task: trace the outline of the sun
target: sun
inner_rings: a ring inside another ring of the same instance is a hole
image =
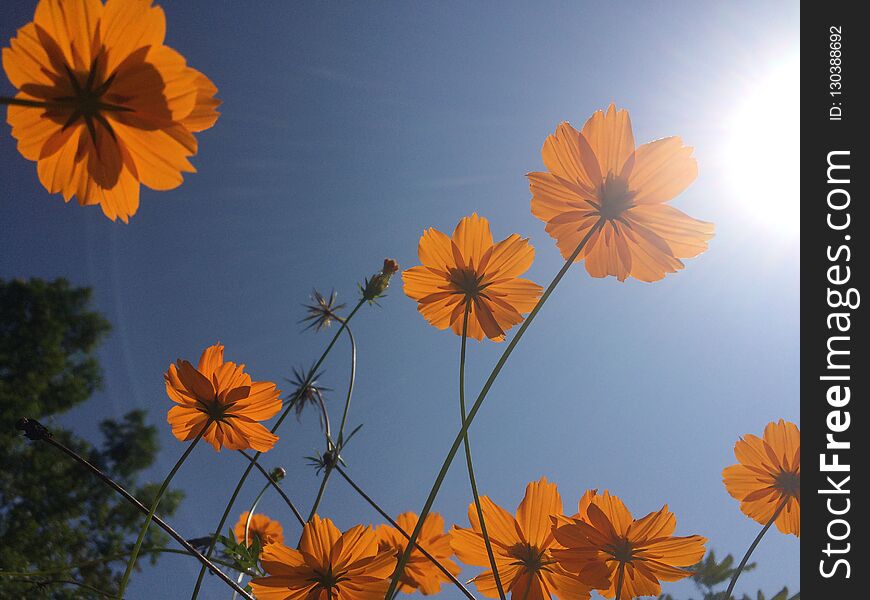
[[[729,176],[734,182],[736,196],[744,203],[746,212],[751,218],[786,236],[798,236],[800,221],[800,83],[799,60],[794,58],[782,62],[746,82],[740,101],[728,120],[727,129],[730,133],[726,151]]]

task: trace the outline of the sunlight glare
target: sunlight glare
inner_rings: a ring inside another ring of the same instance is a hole
[[[798,234],[800,221],[799,183],[800,161],[800,85],[799,60],[795,58],[781,63],[761,76],[747,83],[746,90],[729,122],[730,140],[727,149],[727,159],[736,194],[744,204],[747,214],[779,234],[790,236]]]

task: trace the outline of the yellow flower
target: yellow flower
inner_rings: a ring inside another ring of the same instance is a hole
[[[614,598],[621,581],[620,600],[628,600],[641,596],[658,596],[661,592],[659,581],[675,581],[691,576],[691,572],[682,568],[696,564],[704,556],[706,539],[700,536],[673,537],[676,524],[675,516],[666,507],[636,520],[618,497],[611,495],[606,491],[600,496],[593,490],[586,493],[580,503],[578,514],[571,518],[554,519],[554,537],[564,548],[553,550],[553,554],[562,567],[585,580],[593,580],[603,575],[607,584],[601,593],[607,598]]]
[[[252,579],[250,583],[257,600],[382,600],[388,588],[390,578],[396,566],[395,554],[390,550],[380,551],[377,537],[371,528],[358,525],[341,534],[330,519],[322,519],[316,515],[304,527],[298,551],[278,543],[266,544],[259,560],[269,576]]]
[[[283,543],[284,539],[282,526],[278,521],[271,519],[265,515],[256,513],[251,517],[250,522],[247,528],[247,539],[245,534],[249,511],[245,511],[240,516],[233,530],[236,541],[249,546],[253,543],[255,537],[259,539],[262,547],[269,543]]]
[[[218,451],[223,447],[234,450],[253,449],[260,452],[265,452],[272,448],[278,438],[258,422],[272,418],[281,408],[280,390],[272,382],[254,382],[244,371],[244,366],[223,360],[223,345],[216,344],[204,350],[196,369],[188,361],[179,359],[176,364],[172,364],[164,375],[167,394],[178,405],[169,410],[167,420],[175,437],[182,441],[192,440],[209,424],[203,436]]]
[[[723,481],[729,494],[740,502],[740,508],[746,515],[760,523],[766,525],[779,507],[783,506],[775,522],[778,529],[783,533],[800,537],[800,431],[796,424],[781,420],[767,424],[762,438],[749,434],[742,437],[735,445],[734,452],[739,463],[723,469]]]
[[[175,188],[182,183],[182,172],[195,172],[187,158],[197,153],[197,141],[192,134],[211,127],[218,117],[215,85],[203,74],[187,65],[184,57],[164,44],[166,25],[163,9],[151,5],[152,0],[108,0],[105,5],[99,0],[39,0],[33,21],[23,26],[2,53],[3,66],[9,80],[19,90],[6,115],[22,156],[37,163],[38,178],[50,193],[61,193],[67,202],[75,195],[81,205],[99,204],[107,218],[127,221],[138,209],[140,183],[158,191]]]
[[[446,575],[428,558],[421,553],[418,549],[414,548],[400,578],[399,591],[409,594],[419,590],[424,596],[438,593],[443,582],[449,581]],[[451,558],[453,553],[450,543],[450,533],[444,531],[444,519],[438,513],[429,513],[416,542],[455,576],[462,570]],[[397,559],[403,554],[407,546],[407,539],[394,527],[385,524],[379,526],[376,530],[381,550],[391,550]],[[410,511],[397,516],[396,522],[403,531],[410,532],[414,530],[418,521],[418,516]]]
[[[518,508],[515,518],[484,495],[480,499],[487,529],[503,586],[517,600],[547,600],[553,594],[561,600],[575,600],[590,597],[591,587],[556,563],[553,555],[554,549],[560,547],[553,535],[551,518],[562,515],[562,502],[556,486],[544,479],[528,484],[525,496]],[[484,567],[490,566],[476,510],[472,503],[468,512],[472,527],[468,529],[454,526],[451,543],[459,559],[468,564]],[[486,570],[472,580],[481,594],[492,599],[498,597],[493,571]]]
[[[546,223],[546,231],[555,239],[563,257],[567,260],[588,235],[588,241],[575,260],[585,260],[586,270],[594,277],[616,276],[621,282],[630,276],[649,283],[683,268],[682,258],[692,258],[707,249],[707,240],[713,237],[714,225],[694,219],[665,203],[680,194],[697,177],[697,165],[690,148],[683,146],[679,137],[668,137],[636,147],[628,113],[611,104],[606,112],[596,111],[580,132],[563,122],[544,144],[542,153],[547,172],[529,172],[532,214]]]
[[[462,335],[464,311],[469,307],[467,336],[479,340],[487,337],[494,341],[504,341],[505,331],[523,321],[522,313],[532,311],[543,289],[533,282],[519,277],[532,265],[534,250],[527,240],[514,234],[494,245],[487,219],[474,214],[461,220],[454,231],[452,238],[433,228],[426,231],[419,242],[418,254],[422,265],[403,271],[404,292],[418,303],[418,310],[427,321],[439,330],[449,327],[458,335]]]

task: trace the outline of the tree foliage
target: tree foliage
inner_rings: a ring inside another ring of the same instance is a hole
[[[733,556],[729,554],[722,561],[717,561],[715,552],[711,550],[700,563],[692,567],[694,574],[691,578],[702,595],[699,600],[730,600],[726,597],[724,589],[730,581],[736,570]],[[800,592],[790,596],[787,587],[783,587],[779,592],[772,596],[767,596],[760,589],[755,596],[744,595],[739,597],[735,597],[734,600],[800,600]],[[749,563],[744,567],[743,572],[751,571],[756,567],[756,563]],[[676,600],[674,596],[668,594],[660,595],[659,600]],[[687,600],[695,600],[693,597]]]
[[[100,314],[89,309],[90,289],[74,287],[62,279],[50,282],[35,280],[0,281],[0,599],[37,598],[78,599],[100,597],[95,590],[110,592],[116,588],[123,563],[113,562],[124,558],[142,522],[142,515],[111,490],[53,448],[23,439],[14,425],[22,415],[42,420],[82,405],[101,384],[100,368],[94,351],[111,326]],[[147,504],[156,492],[156,484],[137,484],[137,476],[153,462],[158,449],[156,429],[146,424],[144,412],[132,411],[119,420],[102,420],[100,425],[103,441],[96,447],[63,428],[51,427],[55,438],[99,467]],[[160,512],[170,515],[181,499],[177,493],[164,498]],[[146,548],[164,545],[165,536],[153,527],[146,541]]]

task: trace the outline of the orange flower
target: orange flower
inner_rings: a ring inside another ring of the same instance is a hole
[[[605,575],[608,585],[601,587],[606,598],[616,597],[619,580],[623,581],[620,600],[628,600],[641,596],[658,596],[661,592],[659,581],[675,581],[691,576],[691,572],[681,568],[696,564],[704,556],[706,539],[700,536],[674,537],[675,516],[665,507],[636,521],[619,498],[606,492],[599,496],[591,489],[581,498],[578,514],[570,518],[554,519],[554,537],[565,549],[553,549],[553,554],[562,567],[584,579]]]
[[[734,452],[739,463],[723,469],[723,481],[729,494],[740,502],[740,507],[743,513],[762,524],[767,524],[779,506],[785,504],[774,523],[782,533],[800,536],[800,431],[796,424],[781,420],[767,424],[762,438],[749,434],[742,437],[735,445]]]
[[[562,502],[556,486],[543,478],[537,482],[530,483],[514,517],[483,495],[480,499],[483,513],[500,577],[505,591],[510,590],[513,599],[543,600],[555,595],[561,600],[572,600],[590,597],[591,587],[559,566],[553,558],[554,549],[560,547],[553,536],[551,518],[562,515]],[[451,543],[458,558],[467,564],[484,567],[490,566],[476,510],[472,503],[467,511],[472,527],[468,529],[453,527]],[[473,579],[479,592],[487,597],[499,597],[492,570],[487,570]],[[603,585],[600,578],[590,580]]]
[[[244,365],[223,361],[223,345],[218,344],[205,348],[196,369],[187,361],[179,359],[176,364],[172,364],[164,375],[167,394],[178,405],[169,410],[167,419],[176,438],[182,441],[188,441],[195,438],[210,420],[208,428],[203,436],[218,452],[223,447],[234,450],[253,449],[262,453],[271,449],[278,438],[257,421],[268,420],[281,409],[280,392],[272,382],[253,382],[250,376],[244,372]]]
[[[252,579],[250,583],[257,600],[382,600],[389,586],[390,578],[396,566],[394,551],[379,551],[377,536],[370,527],[355,526],[342,534],[329,519],[322,519],[316,515],[304,527],[298,550],[276,543],[266,545],[261,555],[261,564],[269,576]]]
[[[568,259],[588,234],[588,241],[575,260],[586,259],[586,270],[594,277],[616,276],[621,282],[630,276],[649,283],[683,268],[682,258],[692,258],[705,250],[714,230],[713,224],[696,220],[665,204],[686,189],[697,176],[697,165],[690,148],[683,146],[680,137],[663,138],[636,148],[628,112],[611,104],[606,113],[597,110],[579,132],[565,122],[545,142],[542,153],[547,172],[529,172],[532,213],[546,223],[546,231],[555,239],[563,257]]]
[[[218,116],[215,86],[205,75],[187,66],[183,56],[163,44],[166,26],[163,9],[151,6],[152,0],[108,0],[105,5],[99,0],[39,0],[33,21],[23,26],[2,53],[3,66],[11,83],[19,90],[6,116],[23,157],[36,162],[39,179],[50,193],[62,193],[66,202],[74,195],[82,205],[99,204],[108,219],[126,221],[138,210],[140,182],[154,190],[168,190],[182,184],[182,172],[196,171],[187,159],[198,151],[193,133],[212,127]]]
[[[246,539],[245,532],[249,511],[246,511],[241,514],[239,519],[234,528],[234,534],[237,541],[249,546],[253,543],[255,536],[259,539],[262,547],[269,543],[283,543],[284,538],[283,533],[283,529],[280,522],[271,519],[265,515],[255,513],[251,518],[248,528],[248,534]]]
[[[424,595],[438,594],[442,583],[450,581],[446,575],[428,558],[415,548],[410,557],[400,578],[399,590],[408,594],[418,590]],[[455,576],[462,570],[451,558],[453,553],[450,544],[450,533],[444,531],[444,519],[437,513],[429,513],[418,538],[418,544]],[[380,550],[391,550],[397,559],[404,553],[408,540],[394,527],[384,524],[376,529]],[[417,525],[418,516],[410,511],[397,516],[396,522],[403,531],[412,532]]]
[[[470,305],[468,320],[468,336],[481,341],[485,336],[494,341],[504,341],[505,331],[524,320],[521,313],[527,313],[534,307],[543,289],[533,282],[518,277],[532,265],[535,249],[516,233],[494,245],[488,221],[475,213],[459,222],[451,238],[432,227],[425,231],[419,242],[418,253],[422,265],[403,271],[404,292],[418,303],[418,310],[427,321],[438,329],[452,328],[457,335],[461,335],[466,305]]]

